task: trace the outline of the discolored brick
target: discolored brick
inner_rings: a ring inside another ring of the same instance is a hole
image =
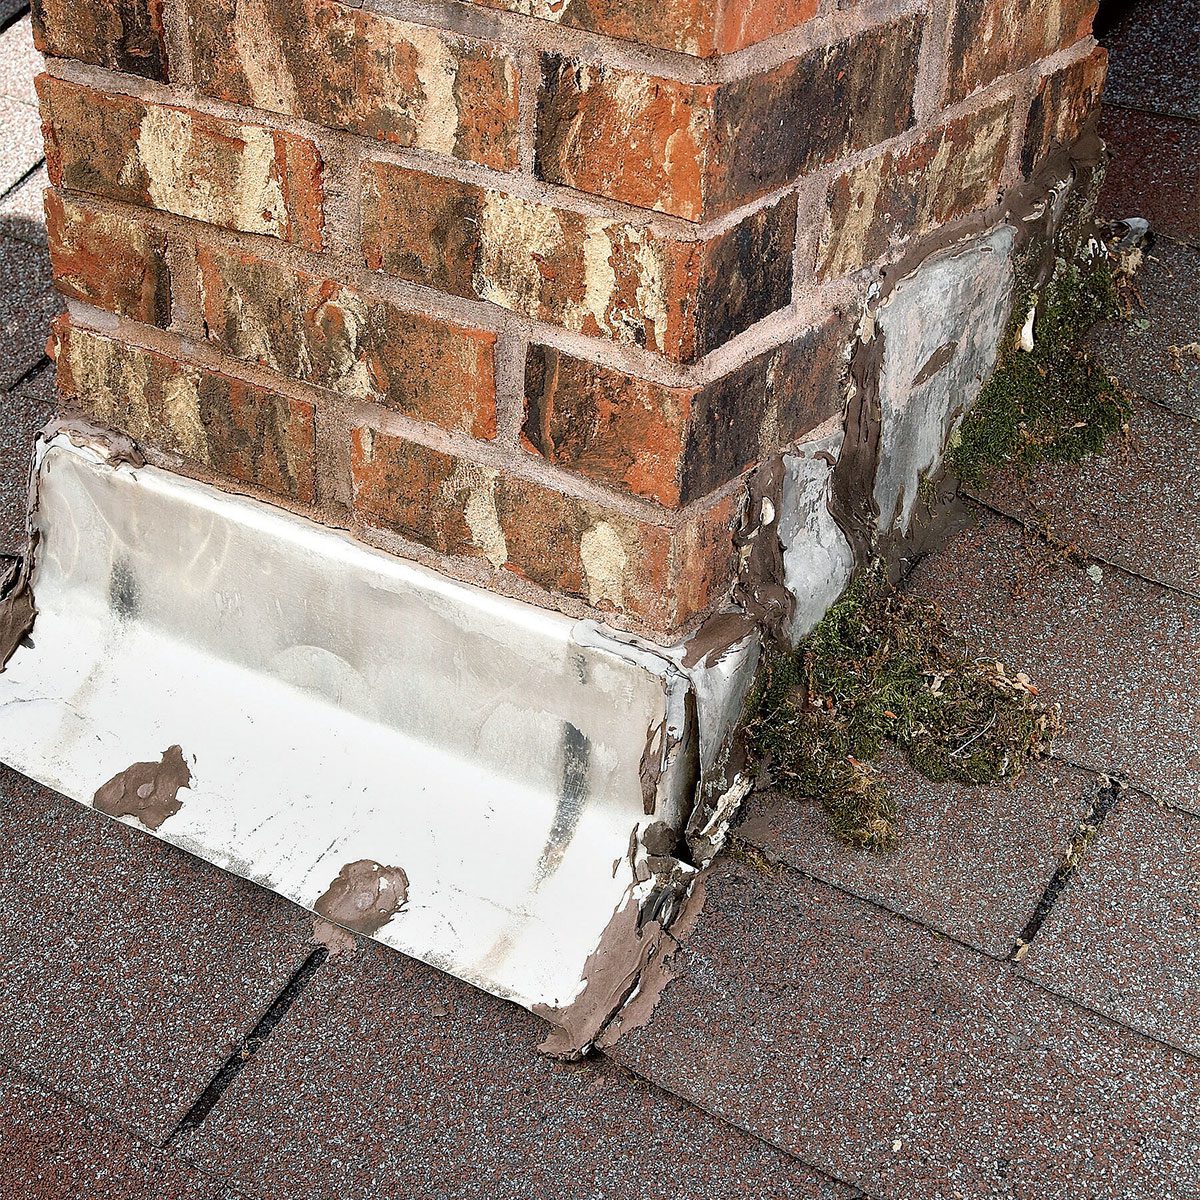
[[[790,253],[796,217],[795,196],[787,197],[705,241],[683,241],[644,227],[583,215],[502,192],[375,161],[365,167],[363,229],[366,265],[457,296],[477,299],[579,332],[645,348],[681,362],[694,361],[791,301]]]
[[[904,239],[924,235],[949,221],[994,203],[997,197],[1009,143],[1013,102],[1007,100],[947,123],[906,151],[888,151],[841,174],[831,183],[829,209],[818,252],[818,273],[825,278],[837,277],[877,260]]]
[[[585,64],[556,55],[543,55],[536,160],[540,176],[548,181],[695,221],[710,218],[772,191],[845,154],[875,145],[907,129],[913,122],[913,93],[923,25],[915,16],[805,54],[774,69],[725,84],[687,84],[608,65]]]
[[[130,96],[108,93],[43,75],[38,82],[50,180],[57,186],[148,207],[247,233],[263,234],[319,250],[322,244],[323,200],[320,154],[311,140],[258,125],[220,119],[183,108],[144,102]]]
[[[1029,114],[1022,154],[1022,169],[1028,175],[1055,146],[1070,143],[1082,132],[1089,118],[1098,111],[1107,65],[1107,53],[1098,46],[1089,56],[1043,78],[1035,90]]]
[[[356,512],[368,523],[383,526],[441,554],[481,559],[551,590],[586,601],[599,609],[632,616],[664,633],[672,632],[713,604],[728,583],[733,505],[728,500],[688,517],[677,527],[649,523],[589,500],[568,496],[505,471],[467,461],[365,426],[354,430],[352,452]]]
[[[1090,35],[1097,6],[1096,0],[1064,0],[1050,5],[1039,0],[956,0],[950,31],[948,102],[955,103],[1004,74],[1024,68]]]
[[[543,0],[472,0],[482,6],[526,15],[647,45],[703,57],[734,52],[800,25],[816,15],[819,0],[560,0],[551,4]]]
[[[514,56],[500,47],[426,26],[400,21],[329,0],[188,0],[186,12],[194,46],[193,63],[198,88],[224,100],[282,113],[402,145],[474,161],[503,171],[518,166],[518,70]]]
[[[311,404],[273,394],[228,377],[62,323],[59,327],[57,356],[59,392],[75,400],[92,420],[118,430],[136,442],[179,457],[194,468],[257,487],[294,501],[310,504],[315,498],[314,415]]]
[[[44,54],[75,59],[110,69],[164,82],[168,79],[167,54],[164,35],[162,0],[33,0],[32,10],[35,44]]]
[[[376,401],[412,417],[485,439],[496,436],[496,402],[494,366],[495,335],[404,310],[351,288],[234,251],[204,246],[198,250],[204,320],[209,339],[226,353],[354,398]]]
[[[676,508],[701,498],[751,467],[762,457],[797,439],[842,407],[843,351],[851,336],[843,317],[835,316],[784,345],[759,356],[710,385],[686,388],[661,385],[575,358],[545,346],[532,346],[527,359],[524,440],[528,447],[556,465]]]
[[[147,324],[166,327],[171,319],[171,280],[166,258],[166,236],[137,223],[126,214],[109,213],[69,198],[55,189],[46,193],[45,208],[50,254],[57,290],[68,297]]]

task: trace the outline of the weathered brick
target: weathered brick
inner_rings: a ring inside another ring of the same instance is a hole
[[[1074,43],[1090,33],[1097,0],[1059,0],[1055,4],[1041,0],[957,0],[950,27],[948,102],[954,103],[1003,75],[1027,67],[1042,58]]]
[[[772,70],[722,85],[686,84],[611,66],[587,64],[552,54],[543,55],[537,138],[537,172],[548,181],[694,221],[710,218],[770,192],[847,153],[881,143],[911,126],[922,19],[911,17],[796,58]]]
[[[114,428],[140,444],[181,458],[193,467],[219,477],[258,487],[295,502],[310,503],[315,500],[314,413],[311,404],[286,398],[157,353],[124,344],[86,330],[75,328],[64,321],[58,327],[56,356],[60,392],[74,401],[96,422]]]
[[[64,295],[131,319],[165,328],[171,319],[171,280],[166,258],[166,236],[147,228],[123,214],[107,213],[53,191],[46,191],[45,202],[48,241],[56,288]]]
[[[494,334],[465,328],[401,308],[330,280],[318,278],[239,252],[204,246],[198,250],[204,318],[210,340],[228,354],[348,396],[377,402],[411,417],[486,439],[496,435]]]
[[[877,260],[899,241],[928,233],[942,224],[989,205],[996,200],[1011,132],[1012,102],[1007,100],[946,124],[905,152],[889,151],[855,167],[833,181],[829,199],[830,209],[820,244],[818,270],[821,277],[836,277]]]
[[[579,332],[645,348],[682,362],[694,361],[790,301],[796,199],[792,195],[744,219],[739,225],[704,242],[677,240],[647,228],[582,215],[463,182],[435,177],[386,163],[366,164],[363,224],[366,265],[454,295],[478,299]]]
[[[842,408],[843,351],[851,336],[844,317],[835,316],[784,345],[757,357],[713,384],[690,388],[664,386],[572,357],[546,346],[531,346],[526,366],[526,412],[522,435],[525,445],[555,465],[675,508],[703,497],[756,464],[761,458],[791,443]]]
[[[268,235],[319,250],[322,244],[323,202],[320,153],[310,140],[259,125],[225,120],[176,107],[144,102],[131,96],[111,94],[42,75],[38,81],[51,182],[70,189],[153,208],[243,232]]]
[[[383,526],[442,554],[482,559],[556,592],[584,600],[598,609],[630,615],[664,633],[671,633],[714,604],[728,586],[734,504],[729,498],[673,527],[648,523],[495,469],[448,455],[363,426],[353,433],[352,458],[356,512],[368,523]]]
[[[322,124],[507,170],[518,166],[518,71],[514,57],[500,47],[426,26],[406,23],[329,0],[187,0],[187,17],[194,47],[193,60],[197,87],[225,100],[300,117]]]
[[[731,53],[803,24],[817,12],[818,0],[472,0],[482,6],[527,15],[651,46],[706,57],[716,54]]]
[[[165,82],[169,79],[161,0],[32,0],[32,23],[35,45],[46,55],[75,59],[110,69]]]
[[[1022,153],[1022,170],[1028,175],[1055,146],[1068,144],[1079,136],[1088,120],[1098,109],[1107,69],[1107,52],[1098,46],[1088,57],[1040,80],[1035,91],[1029,114]]]

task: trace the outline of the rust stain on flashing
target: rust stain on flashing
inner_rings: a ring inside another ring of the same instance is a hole
[[[406,873],[400,867],[386,866],[372,860],[363,859],[345,865],[327,890],[313,905],[314,911],[325,920],[350,931],[370,936],[389,922],[407,903],[409,882]],[[313,932],[320,938],[321,929],[317,928]]]
[[[148,829],[155,831],[184,806],[177,793],[191,784],[192,776],[179,745],[173,745],[164,751],[160,761],[135,763],[115,776],[97,790],[92,802],[95,809],[113,817],[132,816]]]

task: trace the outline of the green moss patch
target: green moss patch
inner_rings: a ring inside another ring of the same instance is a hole
[[[899,833],[895,803],[872,763],[889,743],[903,751],[916,769],[931,779],[977,784],[1016,780],[1030,760],[1045,756],[1058,727],[1057,710],[1038,702],[1035,689],[1023,674],[1011,675],[1000,662],[974,657],[951,635],[934,604],[895,591],[879,566],[863,572],[795,654],[768,653],[750,703],[747,732],[750,749],[774,786],[789,794],[813,799],[823,806],[839,839],[870,850],[889,850]]]
[[[1019,294],[995,371],[951,443],[946,462],[968,487],[981,488],[998,468],[1009,463],[1030,466],[1040,461],[1077,461],[1099,452],[1111,436],[1124,430],[1131,411],[1128,398],[1091,357],[1084,346],[1087,333],[1100,321],[1117,318],[1121,310],[1113,268],[1105,255],[1099,254],[1079,262],[1061,261],[1040,299],[1027,291]],[[1021,349],[1020,334],[1035,300],[1037,304],[1032,350]]]

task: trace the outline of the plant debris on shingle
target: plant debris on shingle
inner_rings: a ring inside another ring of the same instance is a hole
[[[871,763],[887,742],[900,747],[915,768],[931,779],[977,784],[1017,780],[1029,761],[1048,755],[1060,722],[1057,707],[1040,703],[1029,678],[992,659],[974,656],[952,636],[935,604],[896,591],[878,564],[862,573],[795,653],[769,652],[748,708],[747,734],[750,750],[775,788],[822,803],[835,833],[847,843],[875,851],[893,848],[899,833],[895,804]]]

